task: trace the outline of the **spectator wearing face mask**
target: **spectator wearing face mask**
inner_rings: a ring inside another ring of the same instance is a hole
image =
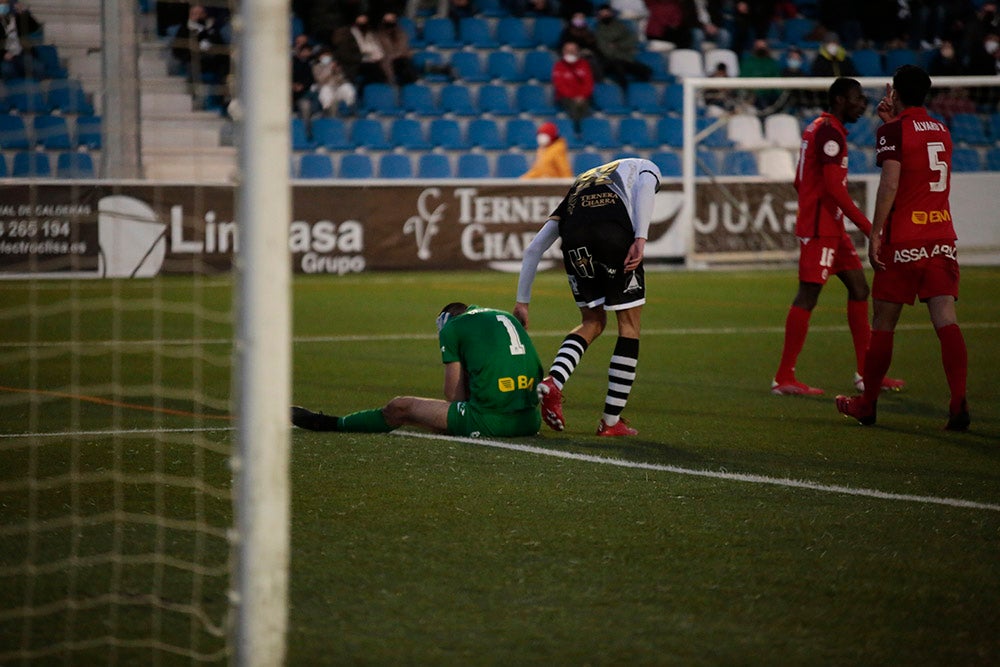
[[[966,73],[972,75],[996,76],[1000,74],[1000,33],[992,32],[986,34],[980,46],[971,53]],[[1000,98],[1000,90],[994,87],[985,87],[970,90],[972,97],[976,102],[991,107],[995,106]]]
[[[536,137],[538,145],[535,161],[531,168],[520,177],[524,179],[551,178],[569,178],[573,176],[568,158],[567,145],[566,140],[558,135],[558,131],[554,123],[546,122],[539,127]]]
[[[557,106],[564,110],[573,122],[574,130],[578,135],[581,128],[581,120],[592,112],[591,104],[594,87],[594,79],[592,69],[586,60],[580,57],[578,45],[573,41],[564,43],[562,50],[562,56],[554,65],[552,73],[552,81]]]
[[[413,55],[406,32],[398,24],[398,18],[395,13],[389,12],[383,15],[378,34],[384,55],[383,66],[387,77],[390,82],[400,86],[416,82],[418,76],[417,69],[413,61]]]
[[[618,19],[616,10],[608,4],[603,4],[597,9],[598,22],[595,33],[600,55],[603,61],[603,69],[623,89],[627,88],[629,75],[641,81],[649,81],[653,71],[645,64],[637,60],[638,46],[638,38],[634,28]]]
[[[840,43],[839,35],[829,30],[825,35],[822,43],[812,64],[811,75],[817,77],[855,77],[859,75],[858,71],[846,49]]]
[[[33,61],[31,57],[33,50],[33,35],[41,30],[42,26],[22,3],[9,0],[0,0],[0,24],[3,28],[4,46],[2,65],[0,69],[0,75],[3,79],[22,78],[32,74]]]
[[[753,50],[741,57],[739,77],[776,77],[780,75],[780,66],[778,62],[772,55],[766,39],[757,39],[753,44]],[[750,94],[756,107],[762,109],[775,103],[781,91],[774,89],[763,89]]]
[[[339,109],[352,110],[355,104],[357,95],[355,86],[349,81],[339,64],[334,58],[331,49],[324,47],[319,50],[318,58],[313,62],[312,71],[319,103],[325,115],[336,115]]]
[[[361,60],[358,71],[359,80],[358,85],[362,92],[365,85],[369,83],[383,83],[388,80],[385,68],[385,53],[377,35],[370,25],[369,18],[366,14],[361,14],[356,19],[350,31],[356,42],[361,56]]]
[[[574,42],[578,45],[580,57],[586,59],[591,68],[595,81],[603,80],[603,68],[596,33],[590,28],[586,14],[582,12],[576,12],[571,17],[560,34],[557,47],[560,52],[564,44],[568,42]]]

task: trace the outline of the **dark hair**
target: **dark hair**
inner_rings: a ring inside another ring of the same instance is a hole
[[[846,97],[849,91],[856,87],[860,89],[860,84],[856,79],[845,77],[838,77],[831,85],[828,90],[828,97],[827,101],[829,110],[833,108],[837,97]]]
[[[895,72],[893,78],[893,87],[897,92],[900,101],[905,107],[922,106],[932,85],[929,75],[919,67],[907,64],[899,67]]]
[[[448,313],[451,317],[465,312],[468,308],[467,304],[460,302],[451,302],[442,308],[441,313]]]

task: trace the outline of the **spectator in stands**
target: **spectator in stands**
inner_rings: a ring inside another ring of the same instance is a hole
[[[32,57],[34,36],[42,27],[25,5],[14,0],[0,0],[0,23],[2,23],[4,34],[4,51],[0,75],[3,79],[22,78],[32,73]]]
[[[979,46],[970,52],[968,66],[965,73],[972,75],[983,75],[990,76],[1000,74],[1000,33],[994,32],[985,35]]]
[[[626,20],[636,21],[640,27],[639,31],[642,35],[645,30],[645,25],[648,19],[649,14],[649,10],[644,0],[610,0],[610,4],[615,10],[620,18]]]
[[[865,4],[873,4],[887,5],[896,3],[885,0],[877,2],[870,0],[820,0],[818,8],[818,15],[819,25],[815,31],[809,35],[807,39],[822,40],[825,33],[831,31],[843,35],[844,44],[855,45],[864,36],[859,18],[865,11]]]
[[[968,66],[971,55],[979,50],[987,34],[1000,32],[1000,16],[997,12],[997,2],[987,1],[979,8],[966,24],[962,34],[961,45],[959,53],[964,65]]]
[[[652,74],[651,68],[637,60],[638,46],[638,37],[633,27],[618,19],[616,10],[610,4],[602,4],[597,11],[598,22],[595,31],[597,46],[603,65],[604,72],[623,88],[627,88],[629,74],[641,81],[650,81]]]
[[[775,14],[775,0],[754,0],[754,2],[740,1],[735,3],[733,15],[733,31],[731,47],[739,56],[748,48],[754,38],[765,39]]]
[[[603,65],[595,33],[588,23],[587,14],[580,12],[575,12],[563,29],[560,35],[557,48],[561,51],[564,44],[571,41],[577,43],[579,50],[579,55],[587,61],[591,68],[595,80],[603,80]]]
[[[695,0],[694,4],[696,9],[697,25],[692,31],[694,48],[701,50],[707,49],[706,43],[714,44],[715,48],[730,49],[732,42],[731,32],[724,26],[726,20],[723,0]]]
[[[407,34],[398,24],[398,16],[394,13],[390,12],[383,15],[380,26],[378,35],[384,55],[383,64],[387,78],[390,82],[400,86],[413,83],[417,80],[418,76],[417,68],[413,60],[413,55]]]
[[[713,89],[707,88],[704,92],[704,101],[706,108],[706,115],[713,117],[721,117],[736,110],[736,101],[730,90],[721,89]],[[723,62],[719,62],[713,71],[707,75],[711,78],[727,78],[731,75],[728,70],[728,66]]]
[[[523,16],[531,17],[558,16],[558,3],[554,0],[526,0],[526,2],[521,3],[523,8]],[[508,0],[513,4],[518,2],[518,0]]]
[[[591,0],[559,0],[558,4],[559,8],[559,16],[568,22],[575,13],[582,13],[586,16],[591,16],[594,12],[594,6]]]
[[[293,50],[291,78],[292,88],[292,107],[302,120],[308,138],[312,138],[312,117],[319,110],[320,105],[314,84],[316,83],[313,74],[313,48],[307,36],[303,34],[295,38]]]
[[[649,16],[646,28],[646,36],[649,40],[669,42],[677,48],[691,48],[693,41],[693,30],[698,23],[693,0],[647,0],[647,6],[649,10]]]
[[[386,83],[388,79],[386,72],[385,53],[377,34],[372,29],[367,14],[359,14],[350,30],[361,56],[358,72],[358,80],[357,85],[363,96],[363,87],[369,83]]]
[[[581,127],[581,120],[591,114],[594,85],[593,72],[586,60],[580,57],[578,44],[571,41],[563,45],[560,59],[555,62],[552,73],[552,80],[556,104],[565,111],[572,120],[575,132],[579,134]]]
[[[772,56],[766,39],[758,39],[754,41],[753,50],[742,57],[740,63],[740,77],[777,77],[781,74],[779,62]],[[751,94],[753,103],[757,108],[762,109],[769,107],[775,103],[780,95],[780,91],[775,89],[760,89]]]
[[[789,46],[785,52],[785,64],[781,71],[780,76],[785,77],[799,77],[808,75],[808,62],[804,53],[798,46]]]
[[[190,7],[187,22],[181,25],[175,37],[172,51],[175,58],[186,65],[190,80],[217,83],[223,83],[229,74],[230,66],[229,48],[220,29],[221,27],[214,17],[210,16],[202,4],[195,4]]]
[[[857,69],[847,51],[840,43],[840,39],[836,32],[827,31],[811,67],[811,75],[817,77],[854,77],[859,75]]]
[[[457,33],[462,19],[474,17],[478,13],[478,9],[473,0],[449,0],[448,7],[448,16],[454,24]]]
[[[353,109],[356,102],[357,94],[355,86],[347,77],[335,59],[330,47],[321,47],[317,57],[312,66],[312,73],[315,83],[318,101],[325,115],[336,115],[339,109],[343,108],[349,111]]]
[[[951,41],[946,40],[934,51],[928,64],[928,74],[933,77],[942,76],[957,76],[965,74],[965,70]]]
[[[353,21],[351,25],[344,25],[334,30],[331,37],[331,41],[334,58],[349,81],[355,84],[359,83],[362,57],[359,45],[352,32],[353,26]]]
[[[573,175],[568,158],[566,140],[559,135],[558,130],[554,123],[546,122],[540,126],[536,135],[538,147],[534,164],[521,178],[525,179],[544,178],[555,178],[572,177]]]

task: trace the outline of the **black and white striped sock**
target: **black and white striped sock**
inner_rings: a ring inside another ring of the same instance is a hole
[[[558,388],[562,390],[564,384],[575,370],[588,346],[587,342],[583,337],[571,333],[565,337],[551,367],[549,374]]]
[[[608,426],[612,426],[618,422],[620,416],[626,405],[635,379],[639,347],[639,339],[619,337],[616,344],[609,366],[608,377],[608,388],[604,410],[604,421]]]

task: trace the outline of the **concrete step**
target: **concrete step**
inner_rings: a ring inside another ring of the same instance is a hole
[[[102,40],[102,30],[100,20],[94,21],[78,21],[61,16],[57,18],[50,18],[45,21],[44,30],[46,42],[57,45],[61,52],[64,47],[87,47],[100,48]]]
[[[143,119],[141,126],[144,147],[151,148],[187,147],[200,149],[219,146],[222,127],[226,121],[217,115],[210,119],[194,117],[157,120]]]
[[[210,150],[192,150],[188,148],[144,148],[143,153],[144,172],[147,179],[181,182],[214,183],[231,183],[235,181],[237,163],[235,150],[231,148],[221,148]]]
[[[190,94],[173,92],[163,93],[152,91],[142,90],[141,94],[140,111],[143,118],[154,118],[166,116],[175,116],[182,113],[190,113],[194,111],[192,98]]]

